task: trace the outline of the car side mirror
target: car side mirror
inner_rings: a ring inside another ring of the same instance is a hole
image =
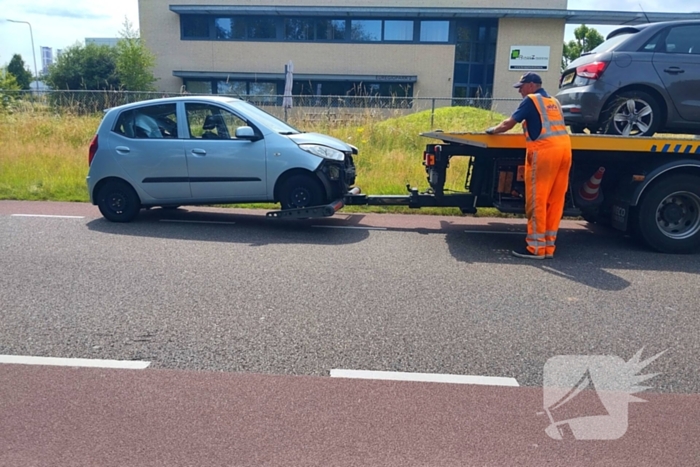
[[[255,132],[252,127],[247,126],[243,126],[237,128],[235,132],[235,137],[238,139],[245,139],[249,140],[254,141],[261,139]]]

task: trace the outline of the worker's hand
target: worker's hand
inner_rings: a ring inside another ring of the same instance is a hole
[[[487,134],[491,135],[495,134],[495,127],[491,127],[485,130],[486,135]]]

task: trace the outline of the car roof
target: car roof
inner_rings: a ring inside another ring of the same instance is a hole
[[[661,29],[668,26],[681,25],[686,25],[700,24],[700,20],[674,20],[676,21],[671,21],[648,23],[636,25],[623,26],[614,30],[607,35],[606,40],[610,39],[621,34],[628,33],[633,33],[640,32],[648,28]]]
[[[191,102],[231,103],[234,102],[245,102],[241,99],[227,96],[207,95],[183,95],[185,96],[168,97],[144,100],[121,105],[105,109],[105,113],[115,110],[121,111],[139,107],[146,105],[159,105],[184,101]]]

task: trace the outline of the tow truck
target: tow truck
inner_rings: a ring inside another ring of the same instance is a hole
[[[700,247],[700,139],[689,137],[637,137],[573,134],[571,138],[573,158],[564,216],[577,217],[630,234],[651,248],[663,253],[689,253]],[[475,214],[478,208],[493,207],[504,213],[525,213],[525,184],[524,180],[525,138],[523,134],[511,133],[492,135],[481,133],[458,133],[437,130],[420,135],[439,141],[425,145],[423,160],[429,187],[422,191],[407,185],[408,195],[368,195],[355,188],[342,198],[326,206],[268,213],[272,217],[317,217],[332,216],[343,207],[360,205],[403,206],[416,209],[427,207],[456,207],[464,214]],[[447,172],[453,157],[469,157],[465,177],[464,192],[446,194],[445,185]]]

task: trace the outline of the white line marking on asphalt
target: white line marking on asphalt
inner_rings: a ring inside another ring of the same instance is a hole
[[[319,228],[338,229],[344,229],[367,230],[388,230],[385,228],[379,227],[375,227],[353,226],[335,226],[327,225],[329,226],[323,225],[312,225],[311,227]]]
[[[100,368],[129,369],[146,369],[150,364],[150,362],[142,361],[127,361],[109,360],[91,359],[69,358],[37,357],[27,356],[0,355],[0,364],[44,365],[49,366],[89,367]]]
[[[85,217],[83,216],[78,216],[56,215],[51,215],[29,214],[13,214],[10,216],[15,217],[30,217],[51,218],[56,218],[77,219],[82,219]]]
[[[527,235],[527,232],[523,232],[501,231],[497,231],[477,230],[466,230],[463,232],[468,233],[493,234],[515,235]]]
[[[230,225],[234,225],[235,223],[236,222],[216,221],[208,221],[186,220],[164,219],[160,219],[160,222],[181,223],[205,224],[211,224]]]
[[[333,369],[329,372],[331,377],[345,378],[387,380],[400,381],[433,382],[439,383],[464,384],[519,387],[518,381],[514,378],[460,375],[395,372],[381,371],[350,370]]]

